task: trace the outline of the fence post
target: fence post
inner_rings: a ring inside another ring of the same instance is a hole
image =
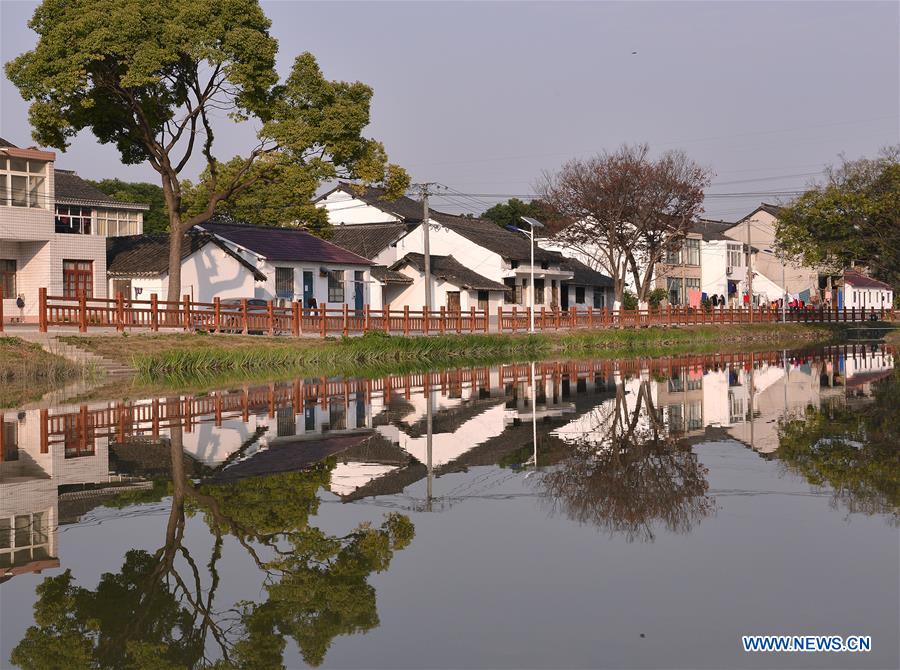
[[[319,325],[320,335],[322,338],[326,337],[327,331],[327,303],[324,303],[318,307],[319,313],[319,319],[320,323]]]
[[[366,303],[363,309],[363,332],[365,333],[369,332],[370,326],[370,304]]]
[[[383,323],[384,333],[390,333],[390,302],[389,304],[384,305],[382,311]]]
[[[475,308],[473,305],[470,309],[470,333],[474,333],[475,329],[475,323],[476,315]]]
[[[269,299],[271,300],[267,300],[267,330],[269,337],[274,336],[275,330],[274,305],[273,300]]]
[[[292,301],[292,335],[299,338],[301,329],[301,307],[299,301]],[[298,407],[295,403],[295,408]]]
[[[120,290],[116,294],[116,325],[117,331],[122,332],[125,328],[124,297]]]
[[[545,328],[546,308],[542,304],[541,309],[541,317],[540,321],[541,329],[542,333]]]
[[[47,291],[46,287],[41,287],[39,290],[39,332],[47,332],[48,328],[47,297]],[[2,309],[2,299],[0,299],[0,330],[3,326]]]
[[[349,333],[349,321],[348,304],[344,302],[342,313],[342,333],[343,337],[347,337]]]
[[[153,332],[157,332],[159,328],[159,324],[158,295],[154,293],[150,295],[151,311],[151,329]]]
[[[485,307],[484,312],[484,333],[487,334],[489,333],[489,311],[488,307]]]
[[[497,332],[501,334],[503,333],[503,309],[501,305],[498,305],[497,310]]]
[[[213,298],[213,305],[214,317],[213,328],[216,333],[221,332],[221,312],[220,297],[217,296]]]
[[[86,295],[86,291],[82,290],[78,291],[79,311],[79,332],[87,332],[87,314]]]
[[[408,336],[409,332],[409,304],[404,305],[403,316],[403,332],[404,336]]]
[[[852,306],[851,309],[851,322],[856,322],[855,310],[855,306]]]
[[[588,323],[589,329],[593,329],[594,322],[593,321],[593,308],[592,306],[588,306]]]
[[[439,309],[439,332],[443,335],[446,331],[446,315],[445,306],[441,306]]]
[[[248,312],[248,306],[247,299],[243,298],[242,297],[240,305],[241,309],[242,327],[242,334],[247,335],[249,331],[249,325],[248,321],[249,317]]]
[[[191,307],[190,302],[190,297],[188,294],[184,294],[182,298],[183,327],[185,331],[189,330],[190,326],[190,311]]]

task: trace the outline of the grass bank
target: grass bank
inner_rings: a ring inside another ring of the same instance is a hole
[[[198,334],[83,337],[66,337],[65,341],[103,356],[132,365],[147,379],[240,375],[321,374],[360,374],[389,366],[394,369],[412,367],[419,369],[451,365],[537,359],[555,356],[649,356],[692,352],[703,353],[726,347],[761,345],[773,348],[798,346],[836,339],[836,330],[825,326],[760,324],[723,327],[656,328],[528,335],[455,335],[407,338],[374,333],[362,337],[316,340]]]
[[[82,371],[79,367],[64,358],[47,352],[39,344],[27,342],[17,337],[0,337],[0,379],[3,385],[0,391],[0,407],[16,406],[39,398],[56,386],[77,376]]]

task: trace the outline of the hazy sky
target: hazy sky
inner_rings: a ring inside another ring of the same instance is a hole
[[[792,190],[802,187],[841,152],[853,157],[876,154],[879,147],[900,141],[900,12],[899,2],[695,3],[489,3],[285,2],[263,2],[280,46],[279,67],[284,73],[298,52],[312,51],[329,78],[365,81],[375,89],[369,135],[384,141],[391,159],[409,169],[414,181],[437,181],[465,194],[496,194],[503,197],[436,199],[433,206],[449,211],[480,211],[485,205],[509,195],[528,195],[542,171],[555,169],[568,158],[588,155],[627,142],[647,141],[655,152],[679,147],[717,173],[711,193]],[[122,167],[115,149],[98,145],[90,134],[82,134],[56,163],[87,177],[156,181],[156,174],[147,166]],[[36,3],[0,1],[0,53],[4,62],[33,45],[35,36],[25,25]],[[18,145],[31,143],[25,104],[4,76],[0,90],[0,134]],[[764,199],[777,202],[777,196],[707,199],[707,216],[737,219]],[[254,129],[248,125],[219,138],[220,157],[245,152]]]

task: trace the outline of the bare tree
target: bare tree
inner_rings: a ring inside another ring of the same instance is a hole
[[[627,278],[631,275],[639,300],[647,301],[656,265],[668,251],[681,245],[694,217],[702,213],[703,190],[710,182],[710,171],[694,163],[682,151],[668,151],[655,161],[650,158],[648,144],[626,145],[612,153],[603,152],[590,159],[568,161],[557,174],[545,173],[537,189],[551,206],[573,222],[554,236],[554,241],[573,252],[594,269],[606,272],[613,278],[616,302],[622,302]]]

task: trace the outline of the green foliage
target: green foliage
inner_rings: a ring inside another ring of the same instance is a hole
[[[844,162],[836,168],[831,169],[827,183],[806,192],[780,213],[777,228],[778,244],[791,256],[812,267],[827,266],[837,269],[848,267],[855,261],[868,265],[873,275],[900,288],[900,146],[885,150],[879,158]]]
[[[861,407],[808,408],[802,419],[788,421],[779,427],[779,447],[776,454],[790,468],[800,473],[814,486],[830,486],[835,492],[835,500],[841,502],[851,512],[892,515],[895,524],[900,522],[900,407],[900,368],[888,378],[875,383],[874,402]]]
[[[664,288],[656,288],[651,291],[648,296],[648,301],[652,308],[658,308],[662,301],[668,298],[668,291]]]
[[[517,198],[510,198],[507,202],[496,204],[482,213],[481,217],[492,221],[502,227],[508,226],[523,227],[527,229],[527,225],[520,220],[522,216],[532,217],[547,225],[554,225],[560,216],[545,202],[538,199],[532,200],[527,203]]]
[[[638,308],[638,300],[636,295],[631,291],[625,290],[623,294],[623,298],[622,303],[623,308],[629,310],[633,310]]]
[[[143,213],[144,233],[163,233],[168,230],[169,224],[163,190],[159,185],[143,182],[128,182],[115,178],[96,181],[92,180],[87,181],[109,196],[121,202],[132,202],[150,205],[150,209]]]

